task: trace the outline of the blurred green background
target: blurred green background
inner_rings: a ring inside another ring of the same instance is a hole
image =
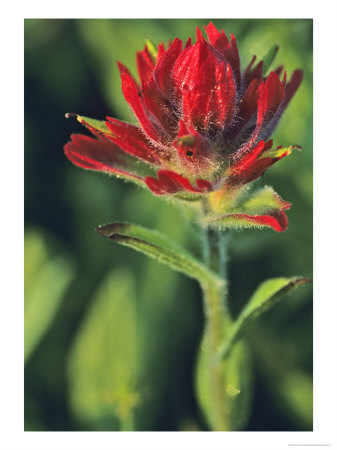
[[[159,265],[128,249],[110,243],[95,232],[96,225],[117,221],[128,221],[158,229],[179,243],[197,252],[197,244],[183,215],[173,206],[155,197],[148,191],[98,173],[90,173],[75,167],[65,158],[62,148],[73,132],[86,132],[78,122],[63,118],[68,111],[99,119],[108,115],[136,123],[122,95],[116,61],[121,61],[135,74],[135,53],[144,47],[146,37],[154,43],[165,42],[176,36],[184,39],[195,36],[195,27],[207,24],[209,19],[185,20],[69,20],[25,19],[25,430],[207,430],[198,409],[193,390],[193,367],[203,328],[202,298],[196,283]],[[290,224],[287,232],[278,234],[271,230],[253,230],[231,233],[228,268],[231,309],[235,316],[261,281],[271,277],[300,275],[312,278],[312,20],[224,20],[216,19],[212,23],[237,37],[242,67],[246,66],[254,53],[261,59],[275,42],[281,46],[273,67],[284,63],[289,76],[297,67],[304,69],[304,81],[284,115],[273,137],[277,145],[300,144],[304,149],[274,165],[257,184],[272,185],[283,198],[294,204],[288,214]],[[255,373],[253,410],[246,430],[312,430],[312,291],[308,286],[298,290],[269,313],[250,337]]]

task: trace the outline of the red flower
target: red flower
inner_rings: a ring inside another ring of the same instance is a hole
[[[72,140],[65,145],[65,153],[73,163],[83,168],[101,171],[125,177],[145,185],[156,195],[170,195],[179,198],[190,199],[206,198],[211,221],[219,219],[223,224],[226,217],[247,219],[245,223],[270,226],[280,232],[287,228],[287,220],[283,210],[291,206],[286,202],[272,201],[273,207],[264,214],[246,214],[240,209],[245,185],[260,177],[270,166],[290,153],[294,147],[272,149],[273,141],[268,139],[302,80],[302,71],[296,70],[288,83],[285,71],[281,82],[282,66],[266,75],[268,61],[262,61],[255,65],[255,55],[245,71],[240,71],[240,59],[235,37],[229,40],[223,30],[219,32],[210,22],[205,28],[208,40],[203,37],[201,31],[197,27],[197,41],[193,46],[189,38],[185,45],[178,37],[166,48],[161,43],[156,50],[148,44],[137,56],[139,84],[132,76],[126,67],[119,63],[123,94],[139,121],[139,127],[108,117],[105,122],[76,116],[93,134],[93,138],[82,135],[73,135]]]

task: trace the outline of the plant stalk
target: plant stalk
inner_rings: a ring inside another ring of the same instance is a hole
[[[224,339],[226,332],[231,327],[231,321],[226,303],[226,299],[225,262],[225,249],[221,242],[222,237],[218,231],[206,229],[206,240],[207,248],[205,254],[209,268],[218,275],[219,279],[218,283],[213,282],[203,286],[205,316],[206,320],[204,343],[208,353],[209,367],[209,378],[211,383],[212,409],[213,423],[216,431],[226,431],[230,430],[226,408],[225,394],[224,390],[225,384],[225,375],[224,366],[217,356]]]

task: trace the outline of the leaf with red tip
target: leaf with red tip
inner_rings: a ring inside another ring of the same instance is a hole
[[[151,174],[153,171],[150,166],[135,159],[124,153],[117,145],[100,135],[96,135],[95,138],[79,134],[73,134],[70,139],[73,139],[64,146],[65,153],[69,160],[79,167],[86,169],[103,172],[123,177],[132,181],[143,184],[143,177]]]
[[[233,208],[224,215],[215,218],[211,218],[208,222],[210,226],[223,229],[226,228],[232,228],[269,227],[279,232],[285,231],[288,225],[288,220],[284,210],[291,208],[291,203],[285,201],[270,187],[264,187],[252,195],[245,201]]]
[[[241,213],[235,214],[228,214],[222,217],[222,223],[223,227],[236,228],[254,228],[269,227],[273,229],[278,232],[281,232],[286,230],[288,226],[288,220],[286,214],[282,211],[272,211],[271,213],[264,215],[249,215]]]

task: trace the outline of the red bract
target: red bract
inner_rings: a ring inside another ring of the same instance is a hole
[[[254,66],[255,55],[246,69],[241,72],[239,53],[234,35],[229,40],[223,30],[219,32],[210,22],[206,29],[207,41],[198,28],[196,41],[193,46],[190,38],[185,45],[176,37],[166,50],[162,43],[156,51],[150,43],[137,54],[138,83],[123,64],[118,63],[124,96],[138,120],[139,127],[108,117],[105,122],[76,116],[94,135],[94,139],[75,134],[65,146],[65,153],[72,162],[80,167],[119,175],[145,185],[157,196],[168,195],[181,199],[203,199],[213,223],[219,217],[246,218],[245,223],[269,226],[281,232],[288,226],[284,210],[291,204],[273,201],[254,214],[247,214],[240,206],[245,191],[244,186],[260,177],[270,166],[290,153],[295,146],[272,149],[273,141],[268,139],[302,80],[302,70],[296,70],[288,83],[285,72],[281,80],[282,66],[266,75],[270,61],[261,61]]]

